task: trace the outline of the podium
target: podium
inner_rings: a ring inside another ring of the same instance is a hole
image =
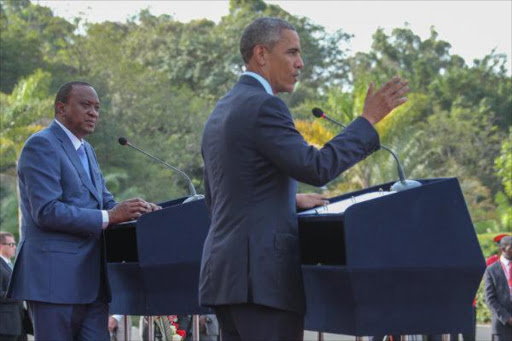
[[[107,272],[112,294],[110,314],[155,316],[181,314],[186,315],[211,313],[209,308],[199,307],[198,294],[198,285],[202,250],[209,226],[209,219],[204,199],[183,203],[186,197],[161,204],[162,210],[142,215],[138,220],[109,227],[105,232]]]
[[[351,205],[343,213],[315,214],[298,214],[303,274],[307,306],[305,329],[310,330],[360,336],[371,335],[468,333],[471,329],[473,302],[485,268],[485,262],[457,178],[421,179],[422,186]],[[112,291],[111,313],[130,315],[204,314],[210,311],[198,305],[198,283],[202,250],[208,230],[209,220],[204,200],[183,203],[183,198],[162,204],[162,210],[143,215],[137,221],[110,227],[105,231],[107,267]],[[330,199],[337,202],[372,192],[389,191],[392,182]]]
[[[388,335],[468,333],[472,330],[472,304],[485,269],[485,262],[457,178],[441,178],[421,180],[422,186],[351,205],[341,214],[299,214],[299,224],[302,264],[307,306],[305,329],[311,330],[360,336],[373,335]],[[331,203],[372,192],[389,191],[392,182],[330,199]]]

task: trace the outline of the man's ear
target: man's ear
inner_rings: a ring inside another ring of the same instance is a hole
[[[262,45],[255,45],[253,49],[253,58],[258,65],[259,67],[266,65],[267,61],[267,59],[268,49]]]
[[[56,108],[57,115],[59,115],[59,116],[63,114],[65,109],[64,110],[65,105],[66,104],[62,102],[58,102],[55,104]]]

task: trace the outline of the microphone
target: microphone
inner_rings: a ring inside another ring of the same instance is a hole
[[[400,191],[417,187],[421,186],[420,182],[413,180],[406,180],[405,173],[401,164],[396,154],[392,150],[382,144],[380,147],[388,152],[392,155],[396,162],[398,175],[400,180],[391,186],[391,190],[396,191]],[[323,118],[341,127],[346,128],[346,126],[332,119],[325,114],[322,109],[318,108],[313,108],[312,111],[313,115],[318,118]]]
[[[183,203],[194,201],[205,197],[202,195],[198,195],[192,182],[188,176],[184,172],[177,168],[168,164],[165,162],[142,150],[132,144],[124,137],[119,137],[117,142],[123,146],[128,146],[149,157],[158,163],[162,164],[166,167],[175,171],[182,175],[187,181],[189,189],[191,196],[184,201]]]

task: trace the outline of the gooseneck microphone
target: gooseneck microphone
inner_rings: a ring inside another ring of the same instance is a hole
[[[186,180],[188,184],[189,189],[191,196],[184,201],[184,203],[204,198],[204,195],[198,195],[193,184],[191,180],[186,173],[175,167],[170,165],[163,161],[144,151],[140,149],[132,144],[124,137],[119,137],[117,142],[123,146],[128,146],[149,157],[158,163],[162,164],[166,167],[175,171],[182,175]]]
[[[392,155],[396,162],[398,175],[400,180],[391,186],[391,190],[396,191],[400,191],[421,186],[420,182],[413,180],[408,180],[406,179],[404,170],[396,154],[390,149],[384,145],[380,145],[381,148],[387,151]],[[313,108],[312,111],[313,115],[318,118],[324,118],[330,122],[342,127],[346,129],[346,126],[339,122],[329,117],[324,113],[322,109],[318,108]]]

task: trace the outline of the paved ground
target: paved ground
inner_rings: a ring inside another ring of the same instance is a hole
[[[490,325],[477,325],[477,332],[476,341],[491,341],[491,329]],[[346,335],[324,333],[323,336],[324,341],[355,341],[355,337]],[[310,331],[305,331],[304,340],[307,341],[318,341],[318,333]],[[132,330],[132,336],[137,336],[136,338],[133,338],[133,341],[141,341],[137,339],[139,334],[138,329],[134,327]],[[421,338],[412,336],[407,337],[407,341],[421,341]],[[370,339],[368,337],[364,337],[362,340],[367,341]]]
[[[477,332],[476,341],[491,341],[491,329],[490,325],[477,325]],[[325,333],[323,336],[325,341],[354,341],[356,337],[351,336],[335,334],[331,334]],[[305,331],[304,340],[307,341],[318,341],[318,333],[310,331]],[[139,331],[137,327],[132,327],[132,341],[140,341]],[[409,341],[421,341],[421,339],[410,336],[406,339]],[[34,341],[33,337],[29,336],[29,340]],[[369,340],[366,336],[363,340],[367,341]]]
[[[491,325],[477,325],[477,330],[476,341],[491,341]],[[324,341],[354,341],[356,337],[352,336],[334,334],[329,334],[325,333],[324,336]],[[306,331],[304,339],[306,341],[318,341],[318,333],[316,332]],[[409,341],[421,341],[421,338],[412,336],[408,336],[407,339]],[[369,338],[365,337],[362,339],[365,341],[369,340]],[[462,336],[458,339],[462,340]]]

